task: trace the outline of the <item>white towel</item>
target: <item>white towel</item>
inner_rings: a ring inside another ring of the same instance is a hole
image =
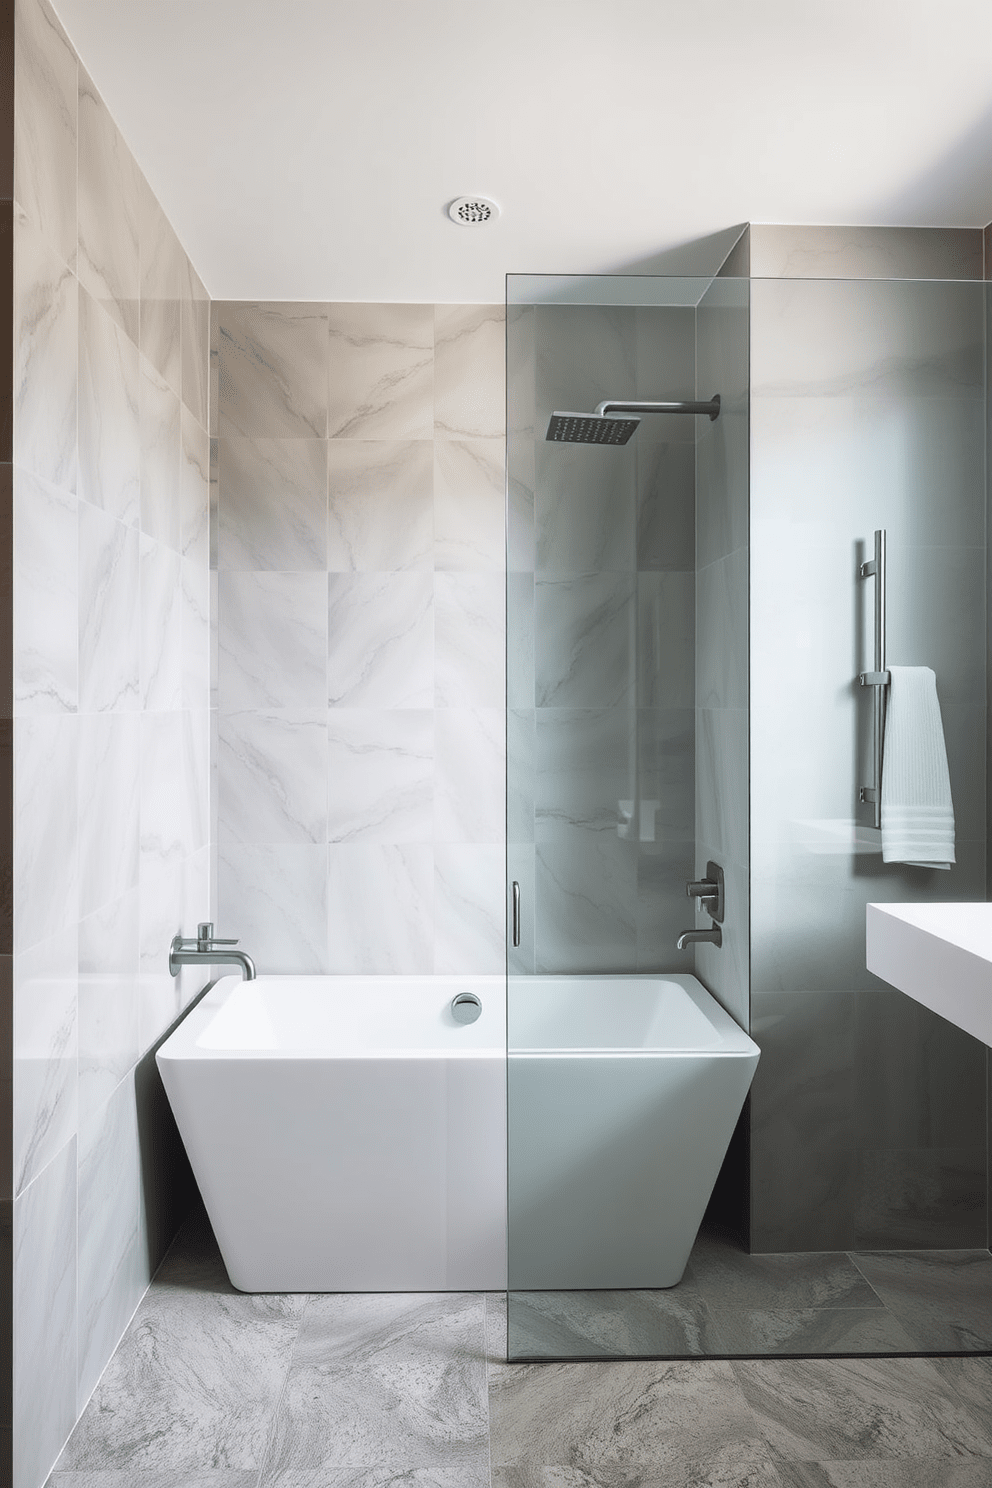
[[[903,862],[914,866],[947,869],[955,862],[953,809],[945,744],[934,671],[926,667],[891,667],[885,717],[881,804],[882,857],[884,862]]]

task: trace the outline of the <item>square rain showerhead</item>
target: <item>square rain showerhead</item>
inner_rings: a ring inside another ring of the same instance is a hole
[[[605,415],[563,412],[553,412],[546,433],[546,441],[615,445],[625,445],[638,426],[640,419],[627,417],[619,418]]]

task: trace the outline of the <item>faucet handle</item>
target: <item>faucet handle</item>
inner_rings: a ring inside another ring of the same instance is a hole
[[[224,939],[213,937],[213,922],[199,922],[197,929],[197,942],[202,947],[233,945],[239,944],[237,939]]]

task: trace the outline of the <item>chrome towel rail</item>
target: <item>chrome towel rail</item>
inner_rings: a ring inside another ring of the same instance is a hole
[[[874,809],[874,825],[877,829],[881,824],[881,784],[883,757],[885,702],[885,689],[890,681],[890,673],[886,668],[886,530],[880,529],[874,532],[874,558],[859,566],[859,578],[875,578],[874,601],[874,669],[860,673],[860,686],[874,688],[873,707],[873,781],[871,785],[861,786],[859,794],[861,803],[872,804]]]

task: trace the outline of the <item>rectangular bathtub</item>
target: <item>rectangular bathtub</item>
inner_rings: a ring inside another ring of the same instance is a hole
[[[505,983],[503,977],[260,976],[252,982],[226,977],[207,993],[158,1051],[159,1069],[232,1282],[243,1291],[409,1291],[499,1289],[505,1286]],[[451,999],[461,990],[477,993],[484,1009],[477,1022],[459,1025],[450,1014]]]
[[[504,1289],[520,1289],[666,1287],[679,1280],[757,1062],[758,1049],[693,977],[615,975],[517,978],[487,977],[262,976],[251,983],[225,977],[206,994],[157,1052],[162,1078],[232,1281],[242,1291],[411,1291]],[[458,992],[475,992],[483,1006],[478,1021],[460,1025],[450,1010]]]
[[[508,1246],[509,1286],[516,1290],[668,1288],[681,1278],[758,1062],[759,1048],[693,976],[607,975],[511,979],[508,994]]]

